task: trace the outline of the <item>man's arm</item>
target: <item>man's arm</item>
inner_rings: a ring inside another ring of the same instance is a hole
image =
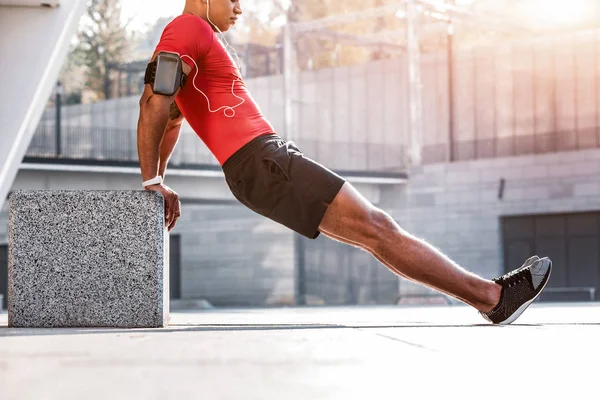
[[[169,117],[166,125],[165,134],[162,142],[160,148],[159,174],[164,180],[168,162],[179,139],[181,126],[184,118],[175,101],[171,102]]]
[[[140,112],[137,135],[138,155],[143,181],[149,180],[159,175],[162,149],[168,125],[171,105],[179,92],[179,90],[172,96],[155,94],[150,85],[146,83],[140,102]],[[177,220],[181,214],[181,206],[178,195],[165,185],[158,184],[146,187],[147,190],[160,192],[164,198],[165,204],[165,222],[169,232],[174,228]],[[188,75],[191,69],[187,64],[183,62],[183,72]],[[177,126],[177,135],[180,130]],[[153,59],[157,56],[156,52]]]
[[[151,86],[146,84],[140,102],[140,114],[138,124],[137,138],[138,146],[138,155],[143,181],[151,179],[161,174],[160,167],[162,144],[167,134],[167,130],[169,118],[171,111],[170,109],[179,91],[172,96],[161,95],[153,93]],[[183,72],[189,75],[191,68],[185,63],[183,63]],[[177,129],[177,136],[181,124],[181,120]],[[167,143],[164,147],[168,148]],[[153,56],[154,59],[158,53]]]
[[[139,159],[142,177],[142,181],[149,180],[159,175],[160,149],[164,138],[169,114],[169,106],[172,101],[171,97],[162,95],[155,95],[149,85],[146,85],[144,92],[140,100],[140,114],[138,123],[137,136],[138,155]]]

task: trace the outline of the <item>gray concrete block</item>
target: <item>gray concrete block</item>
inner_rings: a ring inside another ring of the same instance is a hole
[[[574,193],[576,197],[583,196],[600,196],[600,183],[596,182],[589,182],[587,183],[581,183],[575,184]]]
[[[592,160],[596,161],[600,160],[600,150],[598,149],[586,149],[584,150],[580,150],[579,152],[582,158],[583,159],[588,160]]]
[[[573,197],[574,193],[574,185],[569,182],[558,182],[554,184],[549,188],[549,199],[555,199],[568,198]]]
[[[420,230],[428,239],[433,236],[433,234],[441,233],[445,233],[447,229],[447,224],[445,220],[440,218],[440,219],[433,221],[430,223],[423,224],[422,228]]]
[[[496,188],[484,188],[480,190],[479,195],[480,202],[486,204],[487,207],[491,203],[497,203],[502,200],[499,199],[499,194],[500,188],[498,187]]]
[[[15,327],[162,327],[168,324],[169,297],[168,292],[168,236],[164,228],[164,212],[162,196],[153,192],[141,191],[16,191],[10,199],[9,246],[9,326]]]
[[[479,180],[486,183],[493,182],[498,182],[502,179],[509,181],[516,180],[520,180],[525,167],[520,167],[516,168],[485,168],[480,171]]]
[[[595,178],[600,172],[600,162],[596,161],[586,161],[588,162],[574,164],[573,169],[573,176],[584,176],[593,175]]]
[[[550,196],[549,192],[549,188],[544,186],[533,186],[529,187],[520,187],[510,188],[506,190],[505,195],[506,200],[531,200],[546,199]]]
[[[410,198],[410,202],[411,206],[421,208],[427,207],[431,207],[436,205],[436,201],[435,194],[431,193],[414,193]]]
[[[522,179],[531,179],[536,180],[542,178],[547,178],[548,176],[547,166],[543,165],[539,165],[537,166],[532,166],[524,168],[523,167],[522,174]]]
[[[447,166],[448,164],[443,163],[440,163],[436,164],[429,164],[422,166],[423,170],[425,174],[433,174],[437,173],[445,175],[447,172]]]
[[[478,182],[479,178],[479,171],[475,170],[469,170],[471,171],[466,171],[451,173],[447,174],[447,183],[451,186],[455,184],[459,184],[472,183]]]
[[[548,154],[544,155],[544,159],[548,159],[549,163],[556,163],[556,162],[565,164],[581,162],[586,156],[578,151],[564,151],[566,152],[561,152],[557,154]]]
[[[474,205],[479,204],[479,198],[478,191],[476,186],[457,186],[452,189],[456,190],[447,192],[446,197],[446,204],[456,206],[467,206],[470,208]]]
[[[571,163],[567,164],[557,164],[549,167],[549,173],[550,171],[549,177],[556,179],[556,178],[565,179],[563,178],[572,179],[578,175],[576,168],[576,164]],[[586,176],[591,174],[589,173],[585,173],[580,175]]]
[[[448,175],[464,172],[471,172],[477,169],[477,166],[472,162],[456,162],[458,163],[445,164],[446,166],[446,170]]]
[[[498,182],[501,180],[500,179],[504,177],[503,170],[498,168],[488,168],[480,170],[479,179],[482,183]]]

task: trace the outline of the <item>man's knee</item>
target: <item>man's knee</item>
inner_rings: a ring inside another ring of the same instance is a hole
[[[395,223],[391,217],[385,212],[377,207],[373,207],[367,214],[366,220],[364,224],[365,243],[370,249],[374,250],[380,246],[384,240],[394,234],[395,228]]]

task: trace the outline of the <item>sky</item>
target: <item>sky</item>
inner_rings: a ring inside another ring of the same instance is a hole
[[[179,15],[183,9],[185,4],[185,0],[121,0],[122,18],[124,22],[131,20],[128,29],[137,31],[144,30],[148,25],[152,25],[157,19],[162,17]],[[456,4],[469,4],[475,0],[456,0]],[[251,1],[255,4],[260,4],[260,0],[243,0],[242,7]]]
[[[524,13],[534,19],[545,21],[554,24],[571,23],[585,19],[586,15],[593,9],[598,6],[594,4],[597,0],[528,0],[521,3],[525,8]],[[132,30],[144,30],[147,26],[151,25],[160,17],[179,15],[183,9],[186,0],[121,0],[122,14],[123,21],[131,20],[129,28]],[[261,1],[270,1],[268,0],[243,0],[242,7],[247,3],[252,3],[252,6],[260,6]],[[456,0],[456,4],[467,5],[475,0]]]
[[[126,24],[129,20],[128,30],[142,32],[152,27],[159,18],[164,17],[172,17],[181,14],[184,8],[185,0],[121,0],[121,7],[122,21]],[[284,20],[278,20],[268,21],[270,8],[272,0],[241,0],[242,8],[248,11],[252,11],[254,15],[266,22],[271,22],[274,27],[284,23]],[[242,18],[239,24],[240,28],[244,26],[244,19],[242,14]],[[282,4],[286,4],[287,0],[278,0]]]
[[[131,20],[129,28],[132,30],[145,30],[146,26],[151,25],[159,18],[169,16],[174,16],[180,14],[183,9],[185,4],[185,0],[121,0],[122,18],[125,22]]]
[[[183,10],[185,4],[185,0],[121,0],[122,19],[124,23],[131,20],[129,24],[129,30],[142,31],[156,22],[156,20],[162,17],[169,17],[179,15]],[[256,6],[267,5],[261,2],[267,2],[271,0],[242,0],[242,8],[252,9]],[[264,11],[268,11],[266,8]]]

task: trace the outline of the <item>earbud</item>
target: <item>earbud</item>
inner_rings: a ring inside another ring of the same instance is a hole
[[[216,25],[210,19],[209,13],[210,7],[210,0],[206,0],[207,4],[207,19],[212,26],[218,31],[221,36],[222,39],[225,43],[225,49],[227,53],[230,48],[236,59],[236,63],[241,76],[240,65],[240,61],[238,56],[237,53],[233,47],[231,47],[225,38],[224,35]]]

